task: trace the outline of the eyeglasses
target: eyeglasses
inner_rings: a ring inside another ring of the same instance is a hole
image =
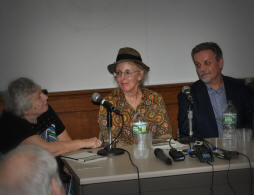
[[[114,73],[113,72],[114,77],[120,78],[120,76],[121,78],[123,74],[125,76],[128,77],[132,76],[133,73],[139,72],[141,71],[134,71],[132,72],[128,70],[124,72],[119,71]]]

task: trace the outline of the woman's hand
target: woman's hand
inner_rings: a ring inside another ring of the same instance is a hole
[[[94,137],[93,138],[85,139],[81,140],[85,143],[85,148],[96,148],[100,147],[102,143],[98,138]]]

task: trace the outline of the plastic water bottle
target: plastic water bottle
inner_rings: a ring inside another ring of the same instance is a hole
[[[237,113],[235,108],[231,101],[229,99],[228,104],[224,112],[223,113],[223,136],[222,140],[223,148],[230,151],[236,150],[237,144],[236,132],[237,124]]]
[[[140,111],[139,111],[134,115],[133,122],[133,127],[134,145],[133,144],[134,157],[137,159],[144,159],[148,157],[150,152],[150,150],[152,143],[152,137],[151,133],[148,128],[147,123],[145,119]]]

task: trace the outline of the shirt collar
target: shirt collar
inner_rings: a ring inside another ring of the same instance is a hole
[[[215,90],[209,86],[210,85],[205,84],[207,88],[209,94],[215,93],[220,94],[224,92],[225,90],[224,82],[221,87],[217,90]]]

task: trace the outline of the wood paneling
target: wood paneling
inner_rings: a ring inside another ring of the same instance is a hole
[[[61,119],[65,125],[71,137],[75,139],[78,138],[87,138],[95,136],[98,136],[99,130],[98,121],[97,123],[99,106],[92,104],[91,97],[94,92],[98,92],[104,97],[113,90],[111,89],[98,89],[94,90],[86,90],[74,91],[60,92],[48,93],[48,102],[54,109],[58,114]],[[189,85],[192,83],[180,83],[178,84],[170,84],[158,85],[146,86],[150,89],[159,93],[163,96],[168,112],[173,131],[173,135],[176,136],[178,127],[177,122],[178,105],[177,104],[177,95],[183,86]],[[3,108],[2,101],[0,101],[0,111]]]

